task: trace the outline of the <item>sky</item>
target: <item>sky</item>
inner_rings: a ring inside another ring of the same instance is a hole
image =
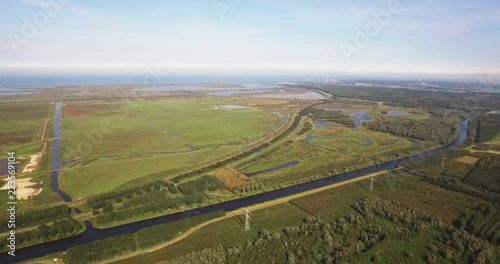
[[[500,2],[496,0],[353,0],[349,1],[325,0],[168,0],[161,1],[144,0],[1,0],[0,5],[0,72],[9,73],[38,72],[85,73],[102,72],[117,73],[155,71],[178,73],[324,73],[330,72],[361,73],[496,74],[500,74]]]

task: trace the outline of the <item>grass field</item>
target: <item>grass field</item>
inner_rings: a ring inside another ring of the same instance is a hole
[[[166,171],[178,172],[180,170],[211,162],[242,150],[250,145],[252,141],[268,133],[281,122],[280,118],[271,111],[254,108],[242,108],[232,107],[233,102],[229,99],[191,98],[180,100],[149,100],[134,102],[99,102],[66,104],[63,109],[62,130],[63,160],[80,159],[79,163],[67,167],[62,170],[60,184],[62,189],[74,197],[82,197],[111,190],[126,183],[157,172]],[[100,125],[104,122],[109,125],[109,129],[99,134]]]
[[[0,112],[2,113],[2,117],[0,120],[0,127],[2,128],[0,132],[0,148],[6,151],[19,146],[40,140],[46,120],[52,118],[53,108],[50,103],[2,103],[0,106]]]
[[[128,101],[79,103],[67,103],[63,109],[62,131],[63,135],[62,144],[69,147],[62,151],[63,160],[70,160],[75,158],[69,148],[75,149],[82,157],[108,156],[133,153],[186,151],[228,144],[243,144],[262,135],[278,123],[279,119],[275,114],[255,108],[226,109],[221,106],[231,105],[231,100],[211,99],[173,99],[171,100],[149,100],[133,102]],[[104,121],[107,129],[103,131],[100,141],[97,133]],[[85,150],[85,142],[95,143]],[[96,139],[97,143],[92,142],[92,138]]]
[[[78,198],[113,190],[113,189],[132,181],[139,179],[147,175],[164,171],[169,171],[176,172],[181,168],[187,168],[190,166],[209,162],[215,159],[222,158],[243,148],[236,146],[234,147],[226,147],[215,150],[209,149],[186,153],[170,155],[131,156],[122,158],[114,159],[108,162],[100,161],[90,165],[69,167],[61,170],[60,185],[62,189],[73,197]],[[150,179],[146,179],[139,181],[146,184]]]

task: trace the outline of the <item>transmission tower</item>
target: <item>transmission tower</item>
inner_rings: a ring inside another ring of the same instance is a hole
[[[441,164],[441,168],[444,168],[445,166],[445,162],[447,157],[448,156],[444,154],[442,155]]]
[[[249,231],[250,229],[250,221],[251,219],[250,214],[251,214],[249,210],[246,207],[245,209],[245,225],[244,229],[245,231]]]
[[[370,192],[373,192],[374,188],[374,183],[375,179],[374,176],[371,176],[370,181],[371,179],[369,188]]]

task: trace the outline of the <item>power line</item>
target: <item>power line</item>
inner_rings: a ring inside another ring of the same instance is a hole
[[[374,188],[374,182],[375,180],[374,176],[371,176],[370,180],[370,184],[369,188],[370,192],[373,192]]]
[[[443,154],[442,155],[441,164],[441,168],[444,168],[445,166],[445,162],[447,158],[447,155]]]

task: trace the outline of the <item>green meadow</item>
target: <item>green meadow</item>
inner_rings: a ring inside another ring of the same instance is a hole
[[[2,128],[0,132],[0,149],[3,151],[16,150],[23,146],[40,140],[42,135],[46,120],[53,118],[53,106],[49,103],[37,103],[33,102],[27,103],[14,103],[0,103],[0,113],[2,113],[2,118],[0,118],[0,127]],[[4,157],[0,157],[1,160]]]
[[[257,108],[241,108],[223,107],[234,105],[229,98],[191,98],[187,99],[151,100],[128,101],[124,100],[107,102],[103,101],[68,103],[63,106],[62,129],[62,161],[77,161],[62,169],[60,183],[60,188],[75,197],[83,197],[108,191],[134,180],[163,171],[177,172],[211,162],[240,151],[251,145],[253,141],[267,134],[280,123],[281,119],[271,111],[262,110]]]

